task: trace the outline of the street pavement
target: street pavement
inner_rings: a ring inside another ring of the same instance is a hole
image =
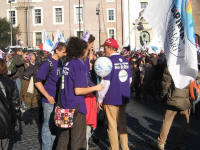
[[[127,129],[128,133],[129,143],[130,150],[153,150],[152,146],[155,142],[159,134],[159,132],[162,122],[163,117],[164,109],[163,105],[156,102],[142,102],[138,100],[137,101],[132,99],[127,106]],[[9,144],[9,150],[41,150],[41,142],[38,127],[36,123],[32,118],[31,111],[24,112],[23,120],[20,122],[21,126],[21,130],[22,134],[18,133],[17,135],[13,137]],[[200,150],[200,118],[196,118],[193,116],[191,116],[190,124],[188,132],[188,136],[186,146],[187,144],[187,150]],[[93,137],[89,141],[89,146],[90,146],[89,150],[107,150],[108,148],[109,142],[106,131],[107,126],[105,121],[97,130]],[[178,122],[178,118],[177,118],[170,131],[166,146],[167,150],[172,150],[176,143],[176,133],[180,126]],[[98,136],[98,141],[97,139]]]

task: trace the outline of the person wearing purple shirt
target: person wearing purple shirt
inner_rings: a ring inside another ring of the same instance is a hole
[[[89,148],[88,142],[90,137],[91,137],[92,133],[95,129],[97,124],[97,106],[96,95],[92,93],[91,93],[85,96],[85,102],[87,110],[86,119],[86,139],[87,145],[86,150],[90,149]],[[88,55],[85,59],[84,61],[87,71],[87,76],[88,86],[93,86],[96,84],[93,81],[93,79],[91,73],[93,67],[92,60],[93,62],[94,45],[95,37],[87,31],[83,36],[82,38],[86,43],[87,41],[88,48]]]
[[[72,109],[76,108],[76,115],[73,122],[73,127],[65,130],[60,129],[57,139],[57,145],[56,150],[65,150],[69,147],[73,150],[85,150],[86,148],[86,118],[85,116],[87,112],[85,103],[84,99],[84,95],[97,91],[102,90],[102,87],[103,88],[101,84],[90,87],[88,87],[87,80],[87,71],[85,63],[84,65],[84,60],[87,56],[88,53],[87,44],[86,42],[76,37],[71,37],[68,42],[67,47],[67,61],[63,68],[62,74],[61,93],[61,103],[62,107],[68,109]]]
[[[130,97],[130,85],[132,78],[131,68],[128,61],[124,57],[117,53],[118,45],[117,41],[114,39],[110,38],[105,41],[104,45],[104,49],[106,56],[108,56],[112,62],[113,66],[111,73],[107,76],[103,78],[102,83],[104,87],[104,89],[98,93],[99,108],[102,110],[104,108],[108,122],[108,130],[107,130],[110,143],[110,149],[113,150],[119,150],[118,139],[118,130],[117,130],[119,127],[120,141],[120,142],[122,150],[129,150],[128,143],[128,137],[126,129],[126,124],[125,111],[126,105],[129,101]]]
[[[55,138],[55,136],[51,134],[49,127],[49,124],[50,116],[53,111],[55,101],[56,91],[56,85],[58,80],[59,74],[58,62],[62,57],[66,56],[66,44],[60,42],[56,45],[53,56],[49,58],[49,61],[44,61],[39,68],[37,73],[35,77],[35,85],[41,93],[43,95],[42,99],[43,115],[42,134],[41,132],[42,140],[42,150],[52,150],[53,145]],[[50,62],[52,62],[52,67],[51,71],[49,71],[50,69]]]

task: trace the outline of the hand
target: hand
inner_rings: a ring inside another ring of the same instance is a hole
[[[103,88],[103,84],[100,84],[96,85],[96,91],[101,91]]]
[[[55,102],[55,101],[54,97],[53,97],[49,95],[50,96],[46,97],[47,99],[50,104],[54,104]]]
[[[103,110],[103,101],[102,101],[98,103],[98,106],[100,110]]]

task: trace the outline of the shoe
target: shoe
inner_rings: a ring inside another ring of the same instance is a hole
[[[178,146],[180,147],[176,147],[172,150],[186,150],[186,147],[184,146]]]

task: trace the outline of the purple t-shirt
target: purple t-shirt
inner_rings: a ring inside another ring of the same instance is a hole
[[[45,81],[48,75],[48,77],[48,81],[45,83],[44,87],[49,94],[50,95],[54,97],[55,99],[56,93],[56,86],[58,79],[59,74],[58,61],[54,59],[51,57],[49,57],[49,59],[52,63],[53,65],[52,70],[49,75],[49,77],[48,74],[49,72],[50,67],[50,63],[47,61],[45,61],[43,62],[38,70],[37,75],[36,73],[36,78],[40,79],[41,81]],[[44,96],[42,99],[43,102],[48,103],[47,99]]]
[[[72,59],[71,61],[67,62],[63,68],[62,74],[62,84],[61,101],[61,105],[65,108],[73,109],[79,106],[79,112],[86,114],[87,112],[85,103],[84,98],[84,96],[79,96],[75,95],[74,88],[81,87],[87,87],[86,72],[87,74],[86,64],[85,66],[84,62],[79,59]]]
[[[118,54],[114,54],[110,56],[110,60],[112,61],[113,67],[111,72],[108,76],[104,77],[104,80],[110,80],[110,85],[108,90],[104,98],[104,99],[103,103],[107,105],[120,105],[128,103],[130,98],[130,79],[132,76],[131,69],[128,60],[127,60],[122,56]]]

